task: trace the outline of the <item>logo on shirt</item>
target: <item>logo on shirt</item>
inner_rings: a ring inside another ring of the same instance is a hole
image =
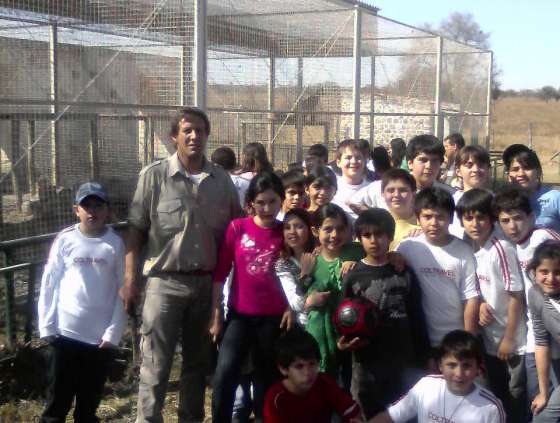
[[[491,283],[490,282],[490,278],[484,275],[481,275],[479,272],[478,276],[477,274],[479,282]]]
[[[72,260],[75,264],[86,265],[100,264],[101,265],[107,265],[107,261],[103,258],[87,257],[76,257]]]
[[[455,278],[455,271],[451,270],[438,268],[434,267],[422,267],[419,272],[424,274],[431,275],[436,275],[445,277],[453,279]]]
[[[443,416],[441,416],[431,412],[428,412],[428,419],[431,421],[439,423],[455,423],[455,420],[452,420]]]

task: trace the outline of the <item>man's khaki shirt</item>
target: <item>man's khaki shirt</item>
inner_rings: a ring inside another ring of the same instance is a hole
[[[228,174],[220,168],[204,159],[201,181],[198,185],[191,181],[176,154],[168,158],[156,162],[142,169],[129,212],[129,224],[140,231],[148,234],[147,253],[143,271],[145,276],[167,273],[185,273],[193,271],[213,271],[216,263],[218,249],[223,239],[227,226],[231,220],[241,215],[241,210],[237,192]]]

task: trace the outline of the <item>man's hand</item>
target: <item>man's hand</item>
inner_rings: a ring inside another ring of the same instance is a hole
[[[482,327],[486,326],[491,323],[494,319],[492,307],[487,303],[483,301],[480,305],[479,312],[479,325]]]
[[[288,307],[283,314],[282,317],[280,325],[280,329],[285,329],[289,331],[293,326],[294,320],[295,320],[293,311]]]
[[[349,351],[354,351],[368,344],[369,340],[364,340],[358,337],[354,337],[353,339],[349,340],[343,334],[337,341],[337,346],[339,350],[344,351],[348,350]]]
[[[341,266],[341,276],[343,277],[356,266],[357,262],[355,261],[344,261]]]
[[[356,214],[358,215],[364,211],[368,210],[369,208],[368,206],[361,204],[346,202],[347,206]]]
[[[310,309],[320,307],[324,305],[327,301],[331,293],[330,291],[322,291],[324,292],[316,291],[311,291],[309,295],[307,296],[304,308],[306,311]]]
[[[137,287],[133,282],[129,282],[124,284],[122,288],[119,290],[119,294],[122,299],[124,308],[126,312],[130,315],[132,315],[134,311],[134,305],[138,302],[139,298],[139,291]]]
[[[539,392],[540,393],[536,395],[531,404],[531,410],[534,416],[538,414],[543,410],[547,403],[547,395],[544,394]]]
[[[498,349],[497,353],[497,357],[501,360],[506,361],[510,359],[513,355],[514,351],[515,343],[513,339],[506,337],[504,337],[501,342]]]
[[[216,315],[211,319],[211,323],[209,327],[209,333],[213,342],[216,344],[221,334],[223,327],[223,320],[221,314],[222,313],[216,313]]]

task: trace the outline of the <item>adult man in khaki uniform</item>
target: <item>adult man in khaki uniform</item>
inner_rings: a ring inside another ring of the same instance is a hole
[[[147,250],[142,272],[147,278],[146,295],[142,316],[142,362],[140,373],[137,422],[163,422],[161,411],[164,402],[169,375],[177,342],[181,333],[183,358],[180,383],[179,422],[202,422],[204,417],[205,377],[208,371],[210,344],[208,331],[212,290],[211,274],[215,267],[217,251],[229,222],[241,214],[237,192],[229,176],[225,171],[209,162],[204,155],[210,128],[208,117],[198,108],[185,108],[179,112],[172,124],[171,137],[178,151],[166,159],[158,161],[144,168],[140,173],[138,184],[130,207],[125,276],[125,284],[121,293],[126,308],[129,312],[138,298],[138,277],[136,273],[143,247]]]

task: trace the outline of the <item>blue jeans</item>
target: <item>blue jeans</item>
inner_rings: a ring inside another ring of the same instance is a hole
[[[279,373],[276,368],[274,350],[274,344],[280,334],[280,328],[281,316],[252,316],[242,315],[230,310],[223,337],[220,346],[213,386],[212,409],[213,423],[231,423],[235,391],[240,381],[241,368],[248,353],[252,351],[254,369],[253,378],[254,412],[257,420],[262,420],[265,393],[272,383],[279,379]]]

